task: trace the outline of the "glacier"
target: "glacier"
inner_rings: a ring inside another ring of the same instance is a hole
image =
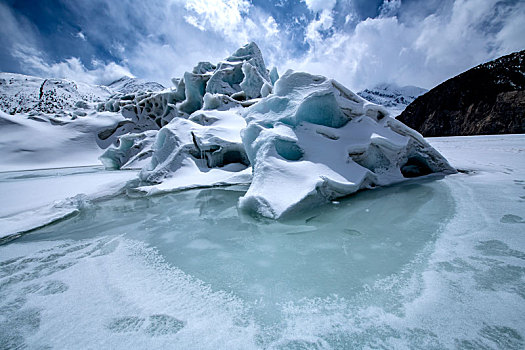
[[[214,110],[196,111],[188,119],[177,118],[161,129],[156,137],[153,147],[154,151],[150,162],[140,171],[139,178],[150,185],[141,186],[132,191],[136,195],[140,193],[145,194],[154,194],[173,190],[230,184],[246,183],[251,180],[251,170],[249,161],[244,149],[239,132],[246,124],[237,108],[224,111]]]
[[[267,69],[260,48],[252,41],[218,63],[200,62],[181,78],[172,79],[173,87],[165,88],[159,84],[126,77],[115,81],[107,87],[78,84],[65,80],[42,79],[3,73],[2,85],[8,93],[4,98],[4,109],[16,115],[0,114],[0,121],[11,135],[1,142],[6,153],[0,169],[16,170],[77,165],[92,166],[100,161],[107,170],[140,170],[132,186],[127,184],[127,196],[137,197],[201,187],[250,184],[246,194],[239,199],[239,208],[244,213],[276,219],[318,206],[365,189],[372,189],[418,178],[455,173],[455,169],[417,133],[392,118],[388,110],[363,99],[333,79],[290,70],[280,76],[276,68]],[[12,109],[17,103],[15,89],[25,91],[22,114]]]
[[[138,189],[128,191],[133,195],[148,194],[197,187],[251,182],[250,188],[238,203],[242,211],[276,219],[286,214],[343,197],[358,191],[388,185],[416,177],[434,174],[452,174],[456,170],[416,132],[390,117],[388,110],[361,98],[334,80],[301,72],[288,71],[280,78],[276,69],[267,70],[261,52],[255,43],[249,43],[219,63],[199,62],[191,72],[186,72],[182,79],[174,79],[175,88],[144,94],[119,95],[99,106],[99,110],[120,111],[131,124],[121,126],[133,131],[133,136],[120,136],[121,144],[116,148],[111,146],[100,158],[111,169],[127,165],[138,153],[143,161],[151,155],[150,163],[145,165],[139,175],[143,183]],[[146,137],[143,130],[159,130],[157,134]],[[124,131],[114,130],[120,135]]]

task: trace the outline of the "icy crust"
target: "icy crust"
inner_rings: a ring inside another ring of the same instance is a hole
[[[60,168],[13,172],[0,172],[0,189],[2,205],[0,209],[0,242],[11,239],[22,233],[78,213],[83,208],[90,205],[91,201],[113,196],[123,192],[127,182],[136,178],[138,172],[134,171],[108,172],[104,171],[98,167],[83,167],[79,168]]]
[[[173,120],[159,131],[153,146],[154,151],[150,164],[143,168],[139,176],[142,181],[153,185],[140,187],[133,193],[150,194],[178,189],[237,183],[248,183],[251,178],[250,164],[240,137],[240,130],[246,126],[245,120],[241,117],[239,107],[224,111],[199,111],[192,114],[188,119],[178,118]]]
[[[383,107],[369,103],[333,80],[305,73],[288,71],[275,83],[274,93],[244,111],[247,126],[241,133],[246,152],[253,168],[253,179],[248,191],[240,200],[239,205],[242,210],[276,219],[296,209],[309,207],[353,193],[359,190],[392,184],[414,177],[437,173],[451,173],[456,172],[441,155],[435,150],[416,132],[390,117]]]

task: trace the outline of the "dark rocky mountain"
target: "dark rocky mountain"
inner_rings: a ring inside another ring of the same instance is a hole
[[[489,134],[525,133],[525,49],[475,67],[437,86],[411,103],[397,119],[426,136],[484,135]]]

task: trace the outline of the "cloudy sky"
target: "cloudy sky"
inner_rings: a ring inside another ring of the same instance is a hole
[[[42,0],[0,0],[0,70],[49,77],[60,77],[101,84],[108,83],[126,74],[160,82],[168,86],[171,77],[179,77],[199,61],[217,62],[247,42],[254,41],[261,47],[268,67],[276,66],[281,73],[288,68],[322,74],[338,80],[355,91],[384,81],[429,88],[475,65],[511,52],[525,49],[525,1],[520,0],[267,0]]]

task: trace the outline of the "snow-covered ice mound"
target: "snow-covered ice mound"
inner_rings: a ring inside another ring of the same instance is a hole
[[[9,92],[6,102],[0,99],[0,107],[13,102],[15,86],[26,86],[32,97],[23,101],[29,115],[22,121],[0,118],[5,128],[21,131],[48,130],[52,139],[69,142],[53,152],[45,152],[56,155],[72,145],[81,150],[89,146],[91,151],[84,157],[90,161],[96,154],[107,169],[142,169],[133,189],[127,191],[133,195],[146,195],[197,187],[251,183],[249,190],[240,201],[240,208],[269,218],[278,218],[294,210],[308,207],[358,191],[435,173],[451,173],[455,171],[440,154],[427,144],[419,134],[392,118],[384,107],[368,102],[336,82],[325,77],[290,71],[280,78],[275,68],[270,71],[266,68],[260,49],[252,42],[240,48],[230,56],[216,64],[200,62],[180,79],[173,79],[174,88],[143,92],[163,86],[131,79],[121,79],[113,84],[113,88],[88,86],[66,81],[3,74],[0,80],[1,89]],[[7,158],[10,168],[17,169],[14,165],[43,158],[33,151],[43,149],[41,139],[26,141],[27,137],[18,137],[4,144],[9,145]],[[74,162],[84,152],[70,152]],[[59,105],[47,105],[59,96]],[[31,148],[21,145],[16,139],[23,139]],[[16,150],[28,150],[26,156]]]
[[[436,173],[451,173],[456,172],[442,156],[425,141],[421,135],[390,117],[383,107],[369,103],[333,80],[307,73],[288,71],[275,84],[274,93],[244,111],[244,115],[248,125],[242,132],[242,140],[253,169],[253,179],[249,189],[239,203],[241,209],[271,218],[278,218],[294,209],[309,207],[353,193],[359,190],[392,184],[411,178]]]

